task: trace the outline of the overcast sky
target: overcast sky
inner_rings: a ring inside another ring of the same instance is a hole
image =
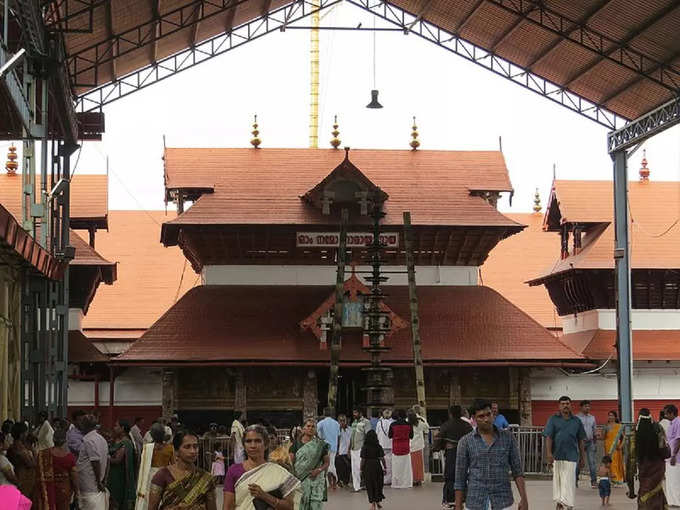
[[[511,209],[505,197],[500,206],[503,210],[530,211],[536,186],[546,202],[555,163],[559,179],[611,179],[612,165],[606,151],[606,129],[414,35],[391,32],[377,32],[377,83],[383,110],[366,110],[372,86],[372,33],[366,32],[321,31],[321,82],[319,147],[328,147],[333,115],[338,114],[342,144],[357,148],[409,149],[411,117],[416,114],[422,149],[463,150],[496,150],[500,135],[515,194]],[[167,147],[249,147],[252,116],[257,112],[263,147],[308,147],[309,106],[309,31],[289,30],[266,36],[113,103],[106,108],[106,132],[102,142],[85,142],[76,173],[104,173],[107,154],[110,159],[110,209],[163,209],[162,148],[165,134]],[[645,144],[652,180],[680,180],[680,128],[675,127]],[[334,9],[322,21],[322,25],[339,26],[373,25],[371,15],[345,3]],[[636,178],[642,155],[640,150],[630,160],[630,178]]]

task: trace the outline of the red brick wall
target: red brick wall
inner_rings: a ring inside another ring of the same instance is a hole
[[[549,417],[558,411],[558,401],[532,400],[532,424],[536,426],[541,426],[545,425]],[[597,424],[604,424],[607,420],[607,415],[610,410],[618,410],[618,402],[615,400],[591,400],[591,413],[595,416]],[[673,403],[677,406],[678,402],[663,400],[637,400],[634,402],[635,416],[640,409],[645,407],[649,409],[655,420],[657,419],[660,411],[666,404]],[[572,408],[574,413],[579,412],[579,401],[572,401]]]
[[[132,426],[136,417],[143,417],[145,421],[143,429],[146,431],[154,420],[161,416],[162,410],[162,406],[113,406],[113,420],[121,419],[125,419],[129,421]],[[101,426],[106,429],[110,429],[112,424],[110,417],[109,406],[100,406],[97,410],[100,414]],[[73,411],[78,409],[82,409],[88,412],[92,412],[96,410],[91,406],[68,406],[68,417],[71,418]]]

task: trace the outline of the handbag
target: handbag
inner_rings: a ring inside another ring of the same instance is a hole
[[[273,508],[267,503],[260,499],[256,498],[253,500],[253,504],[256,510],[272,510]],[[283,494],[280,488],[274,490],[267,493],[268,494],[275,497],[279,499],[283,499]]]

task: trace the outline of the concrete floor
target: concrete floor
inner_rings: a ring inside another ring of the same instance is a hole
[[[384,510],[440,510],[442,483],[426,483],[420,487],[411,489],[393,490],[388,487],[385,491],[386,501],[382,502]],[[358,493],[353,493],[347,490],[339,490],[329,493],[329,500],[324,506],[324,510],[369,510],[370,506],[367,500],[365,491]],[[554,509],[551,481],[537,481],[529,480],[527,484],[530,510],[547,510]],[[578,488],[575,510],[589,510],[602,509],[597,489],[583,488]],[[613,488],[610,503],[609,510],[631,510],[636,508],[635,500],[626,498],[626,488]],[[221,492],[218,497],[218,509],[221,509],[222,499]]]

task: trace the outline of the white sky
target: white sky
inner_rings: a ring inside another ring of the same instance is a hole
[[[321,78],[319,147],[328,147],[333,116],[338,113],[342,144],[357,148],[409,148],[412,115],[416,115],[422,149],[465,150],[497,150],[499,135],[515,192],[512,209],[504,197],[500,209],[523,212],[531,210],[535,188],[539,187],[544,205],[549,192],[554,162],[560,179],[611,179],[612,165],[606,151],[607,129],[416,36],[392,32],[377,32],[377,83],[383,110],[366,110],[372,86],[372,33],[366,32],[321,31]],[[108,154],[110,162],[110,209],[163,209],[162,151],[164,134],[169,147],[249,147],[252,115],[257,112],[263,147],[307,147],[309,106],[309,31],[289,30],[270,34],[116,102],[106,108],[106,132],[102,142],[85,142],[76,173],[104,173]],[[680,181],[680,126],[651,139],[645,146],[652,179]],[[322,20],[322,25],[342,26],[373,25],[371,14],[343,3]],[[642,155],[641,150],[630,159],[630,178],[636,178]]]

